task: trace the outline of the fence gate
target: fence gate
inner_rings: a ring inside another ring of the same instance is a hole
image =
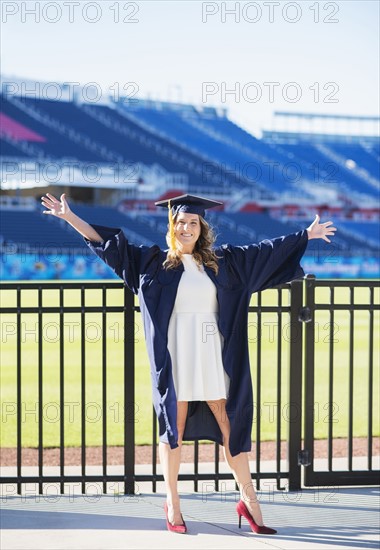
[[[36,282],[0,284],[3,329],[2,344],[9,342],[11,400],[1,410],[13,421],[16,452],[13,474],[0,477],[0,484],[17,484],[17,493],[21,494],[24,483],[38,483],[38,491],[42,495],[44,483],[59,483],[63,495],[66,483],[79,483],[84,494],[88,482],[101,482],[104,494],[115,482],[123,484],[125,493],[134,493],[136,482],[150,481],[155,492],[157,482],[164,478],[157,472],[156,423],[153,417],[151,472],[139,474],[135,466],[135,314],[138,310],[132,293],[120,282],[106,282]],[[378,452],[374,452],[374,433],[378,433],[379,401],[379,328],[380,323],[379,282],[318,280],[309,276],[278,287],[276,300],[266,304],[258,292],[256,305],[250,306],[250,315],[256,314],[257,326],[255,400],[259,412],[264,400],[265,361],[262,351],[262,328],[267,314],[277,316],[276,383],[276,408],[275,463],[271,472],[261,468],[261,416],[258,411],[256,424],[256,471],[252,474],[259,489],[261,479],[276,479],[278,489],[282,489],[282,481],[288,478],[289,490],[298,490],[302,487],[301,470],[304,466],[304,486],[375,485],[379,476]],[[59,460],[58,471],[46,473],[44,459],[46,439],[44,405],[52,400],[59,412],[55,437]],[[36,428],[33,432],[38,454],[35,474],[25,472],[23,464],[23,442],[30,426],[23,418],[28,400],[35,405]],[[88,471],[86,451],[92,423],[86,412],[88,403],[97,404],[101,413],[96,434],[101,453],[100,464],[96,474]],[[80,470],[68,474],[65,463],[65,454],[72,427],[66,404],[77,403],[75,422],[80,438]],[[180,479],[193,480],[195,492],[202,480],[213,480],[217,491],[221,480],[233,479],[231,474],[219,472],[219,447],[215,443],[214,470],[207,473],[198,471],[198,442],[194,447],[194,472],[180,475]],[[107,450],[112,422],[124,446],[120,472],[109,472]],[[281,427],[281,413],[284,400],[298,413],[289,418],[287,435]],[[288,351],[281,347],[284,322],[289,321],[290,330]],[[113,417],[115,393],[119,386],[120,418]],[[288,460],[284,467],[281,458],[281,442],[286,439]],[[25,344],[23,333],[29,331],[33,323],[33,344]],[[52,325],[57,329],[52,342],[43,334]],[[86,331],[95,325],[99,328],[97,342]],[[324,446],[323,460],[316,455],[316,446]],[[78,377],[73,386],[68,385],[75,370]],[[289,353],[289,370],[283,360],[284,352]],[[53,364],[55,395],[51,390]],[[71,327],[75,326],[76,337],[71,338]],[[361,453],[358,457],[358,436],[360,435]],[[281,297],[288,290],[289,302]],[[281,388],[285,382],[286,393],[282,396]],[[115,325],[121,328],[115,338]]]
[[[378,344],[379,324],[379,302],[374,297],[380,286],[379,281],[345,281],[317,280],[310,275],[306,279],[305,305],[303,312],[305,333],[304,424],[304,449],[298,459],[304,467],[304,486],[365,485],[378,484],[379,468],[373,461],[374,423],[378,417],[378,359],[379,353]],[[321,435],[321,428],[326,442],[325,452],[327,459],[315,459],[316,436]],[[358,440],[352,434],[361,433],[359,450]],[[340,445],[340,454],[337,448],[337,441]]]

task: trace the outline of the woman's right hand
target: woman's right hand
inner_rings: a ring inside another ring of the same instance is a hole
[[[70,208],[67,202],[65,194],[61,194],[60,200],[47,192],[46,195],[41,198],[42,205],[49,210],[43,210],[43,214],[53,215],[62,219],[66,219],[71,212]]]
[[[104,242],[102,238],[92,226],[72,212],[66,200],[65,194],[61,194],[60,200],[56,199],[53,195],[47,193],[41,199],[43,206],[48,209],[42,213],[52,215],[65,220],[67,222],[86,239],[90,241],[95,241],[100,243]]]

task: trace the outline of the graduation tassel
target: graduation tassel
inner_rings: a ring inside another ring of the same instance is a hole
[[[171,202],[169,199],[168,204],[168,208],[169,226],[170,244],[170,248],[173,250],[177,249],[176,248],[176,242],[174,230],[174,225],[172,212],[171,207]]]

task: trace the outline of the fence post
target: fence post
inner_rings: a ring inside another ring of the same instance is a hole
[[[304,485],[308,486],[312,483],[314,464],[314,381],[315,377],[314,373],[315,363],[314,365],[315,349],[315,275],[307,275],[305,282],[305,305],[310,313],[311,321],[305,328],[305,345],[304,354],[305,358],[304,387],[304,447],[308,454],[307,466],[304,470]]]
[[[290,358],[289,381],[289,397],[288,420],[289,424],[288,437],[289,488],[289,491],[296,491],[301,489],[301,467],[298,460],[298,454],[301,449],[302,419],[302,381],[303,347],[303,328],[300,315],[303,303],[303,280],[296,280],[291,282],[290,324]]]
[[[135,322],[134,294],[126,286],[124,289],[124,307],[125,311],[124,316],[124,490],[125,494],[135,494],[135,489],[135,410],[135,336],[134,332]]]

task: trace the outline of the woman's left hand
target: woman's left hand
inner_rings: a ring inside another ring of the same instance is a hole
[[[313,239],[320,238],[330,243],[331,241],[327,236],[334,236],[336,229],[335,227],[331,227],[333,223],[331,220],[322,224],[319,223],[320,218],[317,214],[315,219],[311,225],[307,229],[309,239]]]

